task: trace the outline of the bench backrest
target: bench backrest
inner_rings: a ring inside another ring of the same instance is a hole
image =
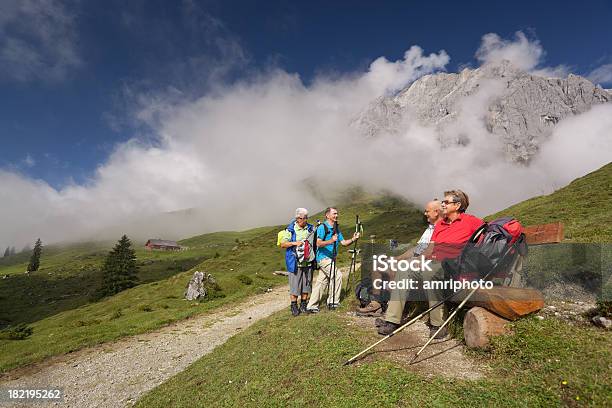
[[[560,222],[555,223],[528,226],[524,228],[527,244],[532,245],[558,243],[564,239],[564,225]]]

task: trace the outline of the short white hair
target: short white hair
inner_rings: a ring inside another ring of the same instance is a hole
[[[302,216],[308,216],[308,210],[305,208],[297,208],[295,211],[295,216],[296,218]]]

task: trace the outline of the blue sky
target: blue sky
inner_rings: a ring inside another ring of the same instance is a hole
[[[9,0],[0,5],[0,116],[0,167],[36,179],[43,179],[56,189],[71,183],[87,183],[98,165],[105,162],[117,144],[134,137],[146,139],[149,129],[134,117],[143,99],[150,101],[157,93],[172,90],[180,98],[192,99],[208,93],[213,82],[229,83],[277,67],[299,75],[306,84],[319,74],[336,75],[366,70],[370,62],[380,56],[396,61],[412,45],[419,45],[428,53],[444,49],[450,56],[449,72],[475,64],[474,54],[484,34],[492,32],[509,39],[519,30],[540,43],[546,52],[546,66],[566,65],[574,73],[588,75],[600,67],[612,66],[612,3],[607,1],[570,2],[527,1],[417,2],[411,1],[367,2],[205,1],[201,2],[173,1],[54,1],[43,3],[32,2],[27,9]],[[602,84],[612,88],[611,73],[608,82]]]

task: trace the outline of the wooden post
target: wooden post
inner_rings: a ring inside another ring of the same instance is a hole
[[[472,299],[468,302],[468,306],[477,306],[485,308],[494,313],[502,317],[513,321],[532,313],[536,312],[544,307],[544,298],[542,293],[536,289],[528,288],[495,287],[491,289],[478,289]]]

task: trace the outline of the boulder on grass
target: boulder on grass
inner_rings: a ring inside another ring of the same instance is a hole
[[[193,275],[188,284],[184,295],[187,300],[201,300],[207,295],[208,291],[208,287],[216,283],[214,278],[211,274],[203,273],[205,272],[196,271]]]
[[[606,329],[611,329],[612,327],[612,320],[605,318],[607,317],[600,316],[596,316],[592,318],[592,322],[597,326]]]

